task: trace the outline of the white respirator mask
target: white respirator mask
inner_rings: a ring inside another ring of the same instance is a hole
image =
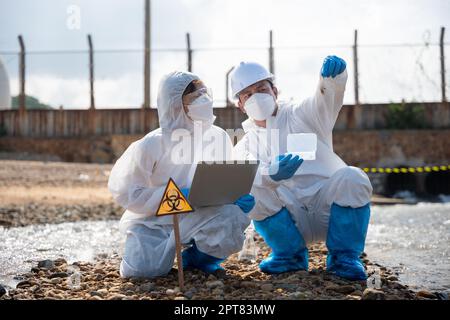
[[[213,101],[209,94],[205,93],[200,96],[193,101],[188,105],[188,110],[187,115],[194,121],[210,122],[214,119],[213,110]]]
[[[244,108],[248,116],[253,119],[260,121],[268,119],[273,113],[275,109],[276,105],[275,99],[272,95],[265,93],[255,93],[244,103]]]

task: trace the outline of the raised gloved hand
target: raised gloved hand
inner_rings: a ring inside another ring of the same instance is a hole
[[[190,188],[185,188],[181,189],[181,191],[183,194],[185,198],[187,198],[189,194]]]
[[[334,56],[327,56],[324,60],[323,65],[321,71],[321,75],[324,77],[336,77],[336,76],[344,71],[346,67],[346,62],[342,59],[338,57],[333,55]]]
[[[291,153],[287,155],[279,155],[276,160],[269,168],[269,175],[274,181],[278,181],[288,179],[292,177],[303,162],[303,160],[297,155],[293,157]]]
[[[254,196],[250,194],[247,194],[242,196],[235,202],[233,203],[238,206],[239,206],[244,213],[247,213],[251,211],[255,205],[255,200]]]

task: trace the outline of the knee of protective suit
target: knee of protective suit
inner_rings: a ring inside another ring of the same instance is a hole
[[[284,205],[279,196],[275,188],[261,187],[257,187],[253,186],[252,193],[255,197],[256,203],[254,207],[248,215],[250,219],[259,221],[267,218],[277,213]]]
[[[140,225],[131,227],[128,231],[125,247],[120,267],[120,273],[122,277],[151,278],[166,275],[171,270],[175,255],[175,251],[170,238],[164,234],[164,230],[150,229]]]
[[[228,256],[241,250],[245,238],[244,233],[245,229],[250,225],[250,219],[242,212],[240,208],[234,205],[226,205],[221,208],[221,213],[203,225],[199,231],[193,236],[198,249],[202,252],[217,258],[226,259]]]
[[[361,207],[370,202],[373,189],[370,181],[366,173],[358,167],[348,166],[339,170],[333,175],[332,180],[336,179],[336,185],[333,189],[334,195],[334,200],[333,202],[341,206],[356,208]]]
[[[136,269],[129,264],[126,259],[122,259],[121,263],[120,264],[120,276],[123,278],[137,278],[141,277],[145,270]]]
[[[164,276],[168,274],[172,267],[173,266],[157,267],[152,266],[152,264],[148,265],[145,264],[145,260],[135,261],[131,261],[123,258],[120,265],[120,276],[123,278],[152,278],[162,276]]]

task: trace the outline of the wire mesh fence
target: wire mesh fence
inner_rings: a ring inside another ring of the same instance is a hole
[[[444,71],[450,68],[448,59],[444,59],[444,70],[441,64],[441,46],[444,52],[449,50],[449,43],[433,43],[425,36],[422,43],[384,44],[370,44],[358,45],[358,77],[359,103],[419,102],[437,102],[443,100],[442,85],[442,73],[444,75],[446,93],[450,85],[450,75]],[[87,109],[90,104],[89,50],[73,50],[45,51],[25,51],[26,71],[26,93],[53,107]],[[185,48],[157,48],[151,50],[150,90],[152,107],[156,106],[158,83],[163,74],[176,70],[187,70],[190,62],[193,72],[199,75],[214,92],[215,107],[224,107],[227,103],[227,72],[240,61],[255,61],[269,67],[269,47],[194,47],[189,49]],[[323,58],[330,54],[338,55],[347,61],[347,67],[349,75],[344,104],[355,104],[355,68],[354,45],[299,46],[273,46],[274,71],[281,99],[302,100],[315,92]],[[94,92],[96,108],[136,108],[142,106],[144,98],[144,49],[94,49]],[[16,97],[20,92],[20,52],[8,51],[0,54],[9,75],[11,94]]]

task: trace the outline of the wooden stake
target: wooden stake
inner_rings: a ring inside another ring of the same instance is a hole
[[[176,250],[177,261],[178,269],[178,278],[180,291],[184,291],[184,279],[183,268],[181,252],[181,245],[179,228],[178,215],[174,213],[173,218],[173,223],[175,236]]]

